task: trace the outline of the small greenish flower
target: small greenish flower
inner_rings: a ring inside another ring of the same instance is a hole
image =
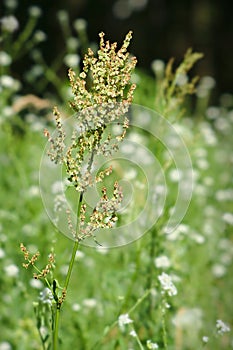
[[[74,67],[72,68],[78,67],[78,66],[80,62],[80,56],[76,54],[70,54],[72,53],[68,54],[64,57],[64,63],[69,67]]]
[[[74,26],[74,27],[77,31],[77,32],[85,30],[87,26],[87,21],[84,19],[80,18],[76,20],[75,19]]]
[[[37,6],[31,6],[30,8],[29,6],[28,12],[29,10],[29,15],[33,17],[37,18],[41,16],[42,12],[41,8]]]

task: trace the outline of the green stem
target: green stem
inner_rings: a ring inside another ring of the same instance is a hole
[[[71,274],[73,269],[76,253],[79,246],[79,242],[77,239],[74,244],[71,258],[69,265],[69,266],[65,282],[64,289],[67,290],[70,280]]]
[[[168,349],[167,344],[167,338],[166,323],[166,317],[165,319],[166,315],[165,308],[166,301],[165,299],[164,304],[162,307],[162,329],[163,333],[162,338],[163,336],[163,341],[164,349],[166,350]]]
[[[58,348],[58,336],[59,328],[60,312],[60,307],[57,306],[59,305],[56,305],[56,309],[55,318],[53,334],[53,350],[57,350]]]
[[[80,193],[80,194],[77,212],[76,234],[76,239],[74,244],[72,253],[66,278],[63,290],[66,292],[68,288],[69,283],[75,260],[77,249],[78,251],[79,243],[78,237],[79,227],[79,220],[81,207],[83,199],[83,192]],[[58,348],[58,340],[59,326],[60,314],[61,306],[62,304],[58,301],[57,300],[54,324],[53,335],[53,350],[57,350]]]
[[[25,54],[25,49],[26,45],[25,44],[28,40],[31,34],[32,34],[37,22],[37,18],[31,16],[28,21],[23,31],[15,43],[14,42],[12,55],[14,59],[15,60],[19,58],[19,57]]]
[[[136,340],[139,346],[140,350],[144,350],[144,348],[137,334],[136,336]]]

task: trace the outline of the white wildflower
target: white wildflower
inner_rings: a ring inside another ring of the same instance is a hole
[[[123,332],[125,328],[125,325],[132,323],[133,323],[133,320],[129,318],[129,315],[127,314],[121,314],[118,318],[118,323],[119,327]]]
[[[218,334],[222,335],[227,332],[230,332],[230,327],[221,320],[220,319],[216,321],[216,325],[217,331]]]
[[[43,291],[41,291],[39,295],[39,299],[43,304],[47,304],[51,305],[52,303],[53,297],[52,293],[50,289],[46,287]]]
[[[137,332],[136,334],[135,330],[132,330],[132,332],[131,330],[129,334],[133,337],[137,337]]]
[[[146,344],[148,349],[153,350],[154,349],[158,349],[159,347],[157,343],[153,343],[151,340],[147,340],[147,343]]]
[[[166,291],[169,296],[173,296],[177,294],[177,290],[174,284],[173,284],[171,276],[163,272],[162,274],[158,276],[158,278],[161,284],[164,293]]]

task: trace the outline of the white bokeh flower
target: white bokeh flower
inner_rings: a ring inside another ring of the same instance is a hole
[[[12,60],[11,56],[9,55],[4,51],[0,51],[0,66],[9,66],[11,64]]]
[[[41,280],[37,279],[33,279],[35,278],[31,279],[29,283],[31,287],[35,288],[36,289],[41,289],[43,286],[43,282],[42,284]]]
[[[169,268],[171,265],[171,263],[168,257],[164,255],[162,255],[154,259],[154,263],[157,268]]]
[[[12,277],[17,277],[19,273],[19,269],[18,266],[17,266],[14,264],[10,264],[6,266],[5,265],[4,270],[7,276]]]
[[[203,342],[206,343],[209,341],[209,337],[207,336],[203,336],[202,339]]]
[[[223,214],[223,219],[227,224],[232,225],[233,225],[233,214],[229,212],[227,212]]]
[[[214,276],[214,277],[219,278],[223,277],[226,273],[226,271],[227,271],[225,266],[221,264],[217,263],[213,265],[212,268],[212,272]]]
[[[0,19],[2,30],[7,32],[11,33],[15,31],[19,28],[19,23],[16,17],[12,15],[8,15],[10,16],[6,16]]]
[[[65,63],[67,67],[75,68],[79,66],[80,60],[80,56],[77,54],[70,54],[72,53],[68,54],[64,57],[64,63]]]
[[[155,59],[157,60],[153,60],[151,64],[151,67],[153,71],[157,78],[162,78],[164,74],[165,66],[165,65],[164,61],[163,61],[159,59]]]
[[[87,25],[87,21],[85,19],[79,18],[80,19],[76,19],[74,22],[74,28],[78,31],[82,31],[86,29]]]
[[[73,303],[75,304],[72,304],[72,310],[76,312],[80,311],[81,310],[81,306],[77,303]]]
[[[1,247],[0,249],[0,259],[4,258],[5,256],[5,252]]]
[[[90,308],[95,308],[97,305],[97,300],[93,298],[87,298],[85,299],[84,299],[82,303],[83,303],[83,306],[92,309]]]
[[[4,341],[0,343],[0,350],[12,350],[12,347],[10,343],[6,341]]]
[[[42,12],[41,8],[37,6],[32,6],[30,7],[29,7],[28,11],[30,16],[35,17],[36,17],[36,18],[41,16]]]

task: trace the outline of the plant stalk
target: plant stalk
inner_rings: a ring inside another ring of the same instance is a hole
[[[79,245],[78,235],[79,229],[79,220],[81,207],[83,199],[83,192],[80,193],[80,194],[77,212],[76,234],[76,239],[73,248],[68,270],[63,290],[66,294],[70,280],[75,260],[77,249],[78,251]],[[59,299],[57,302],[56,309],[54,325],[53,336],[53,350],[57,350],[58,348],[58,336],[59,330],[60,312],[62,303],[59,302]]]

